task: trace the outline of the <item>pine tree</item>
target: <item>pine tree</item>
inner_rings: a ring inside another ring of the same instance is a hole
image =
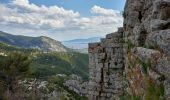
[[[31,60],[28,55],[26,55],[22,53],[16,52],[12,52],[14,53],[11,53],[5,58],[4,59],[1,63],[0,61],[0,84],[1,82],[0,86],[4,87],[4,89],[0,90],[0,93],[6,93],[7,97],[10,97],[11,95],[12,98],[16,96],[14,96],[19,90],[19,83],[18,85],[19,80],[23,79],[25,76],[29,74],[29,68],[30,70],[29,66],[31,62]],[[2,91],[4,92],[1,92]]]

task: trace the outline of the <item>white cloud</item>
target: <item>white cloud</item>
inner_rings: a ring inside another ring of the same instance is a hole
[[[29,11],[33,13],[39,13],[47,15],[57,15],[57,17],[69,17],[67,16],[72,17],[78,17],[79,15],[79,13],[78,12],[74,12],[71,10],[65,10],[65,9],[61,7],[55,6],[46,7],[45,5],[38,6],[32,3],[28,3],[30,2],[27,0],[14,0],[11,2],[12,4],[13,5],[20,8],[24,9],[25,11]]]
[[[110,26],[116,27],[113,25],[117,25],[117,27],[118,27],[122,26],[123,22],[123,18],[120,12],[121,11],[118,11],[110,9],[106,9],[95,5],[95,7],[94,5],[91,9],[91,13],[93,14],[97,14],[98,15],[93,15],[89,17],[84,17],[74,20],[76,21],[76,25],[77,25],[88,28],[94,27],[95,30],[97,26],[101,28],[98,29],[102,29],[101,30],[105,28],[107,29],[107,27],[112,27]],[[114,31],[116,30],[111,30]],[[110,31],[109,29],[108,31]]]
[[[57,6],[53,6],[47,7],[43,5],[40,7],[34,4],[30,4],[28,0],[13,0],[11,3],[11,8],[8,7],[4,5],[0,5],[1,9],[2,8],[0,11],[1,14],[0,19],[7,22],[23,24],[37,25],[41,26],[45,25],[45,26],[47,25],[52,28],[59,28],[64,27],[64,24],[67,19],[69,19],[74,18],[79,16],[79,14],[78,12],[74,12],[71,10],[66,10]],[[16,9],[13,9],[14,8]]]
[[[92,7],[91,12],[91,13],[104,15],[108,15],[117,16],[118,13],[119,15],[119,11],[115,10],[102,8],[100,6],[96,6],[96,5]]]
[[[26,32],[25,33],[27,36],[29,31],[30,32],[30,36],[32,35],[34,36],[42,34],[36,32],[40,32],[47,33],[46,35],[50,34],[49,36],[60,40],[71,39],[74,37],[77,38],[83,37],[102,36],[106,34],[111,32],[116,31],[117,27],[118,27],[122,26],[123,20],[123,19],[119,11],[114,10],[110,9],[106,9],[95,5],[90,9],[91,15],[88,17],[84,17],[79,14],[79,12],[76,12],[72,10],[67,10],[61,7],[55,6],[50,6],[48,7],[44,5],[39,6],[35,4],[31,3],[27,0],[13,0],[8,4],[0,4],[0,26],[4,26],[5,27],[0,27],[0,31],[1,30],[18,34],[22,33],[23,35],[25,30],[30,30]],[[10,30],[7,29],[10,28]]]

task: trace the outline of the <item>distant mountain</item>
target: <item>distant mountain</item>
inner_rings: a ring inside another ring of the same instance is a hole
[[[63,52],[67,52],[68,48],[61,44],[61,42],[55,40],[45,36],[35,37],[31,37],[19,35],[13,35],[0,31],[0,42],[2,42],[10,45],[19,47],[24,48],[29,48],[38,49],[44,51],[52,51]]]
[[[93,38],[81,39],[76,39],[67,41],[63,41],[66,42],[77,43],[81,43],[84,44],[82,43],[86,44],[91,42],[95,42],[100,41],[100,38],[102,37],[91,37]]]
[[[93,38],[81,39],[77,39],[66,41],[61,42],[64,43],[62,44],[70,48],[75,49],[87,49],[88,47],[88,43],[97,42],[99,42],[101,37],[91,37]]]

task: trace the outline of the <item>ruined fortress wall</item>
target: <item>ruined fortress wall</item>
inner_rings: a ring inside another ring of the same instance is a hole
[[[89,43],[89,69],[90,73],[89,88],[89,100],[110,100],[118,98],[126,95],[130,95],[132,97],[137,97],[141,98],[145,100],[158,99],[165,99],[170,100],[170,0],[126,0],[125,10],[123,15],[124,17],[124,23],[123,28],[119,28],[118,32],[113,33],[109,34],[103,39],[98,43]]]
[[[92,100],[111,100],[115,95],[115,97],[121,95],[123,90],[123,71],[124,67],[123,58],[123,30],[121,27],[118,32],[112,33],[107,35],[106,38],[101,39],[101,42],[99,43],[95,43],[89,44],[89,67],[90,71],[89,90],[89,99]]]

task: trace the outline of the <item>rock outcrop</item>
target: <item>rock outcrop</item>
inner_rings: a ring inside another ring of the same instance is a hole
[[[88,82],[81,82],[77,80],[68,80],[63,84],[69,88],[67,89],[74,91],[75,92],[81,96],[87,96],[87,90]]]
[[[87,96],[88,92],[87,94],[88,90],[87,92],[88,88],[87,89],[88,85],[88,82],[83,82],[82,78],[78,76],[73,74],[74,75],[69,76],[72,77],[70,79],[65,81],[64,86],[68,87],[68,89],[73,91],[80,95],[81,96]]]
[[[140,98],[144,100],[151,100],[170,99],[170,0],[126,0],[125,10],[123,15],[124,17],[124,23],[123,28],[119,28],[118,32],[112,33],[107,35],[105,39],[101,39],[101,42],[97,43],[89,43],[89,69],[90,73],[89,88],[88,92],[90,100],[109,100],[122,98],[127,97],[132,98]],[[125,100],[129,100],[128,98]]]

